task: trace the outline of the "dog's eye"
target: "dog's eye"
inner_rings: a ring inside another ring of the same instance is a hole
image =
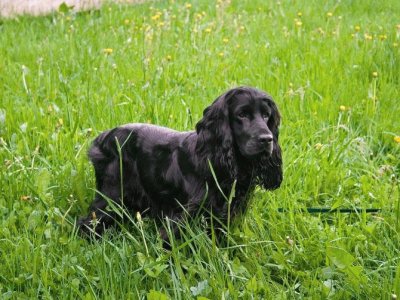
[[[238,114],[238,117],[241,118],[247,118],[248,117],[248,113],[244,112],[242,112]]]
[[[264,120],[268,120],[269,119],[269,115],[267,113],[263,113],[262,116],[262,117]]]

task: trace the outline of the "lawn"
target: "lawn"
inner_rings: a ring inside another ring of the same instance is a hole
[[[265,299],[396,299],[400,294],[400,3],[396,0],[380,1],[300,1],[230,0],[185,2],[171,0],[124,6],[110,4],[97,11],[75,13],[66,7],[49,16],[0,20],[0,263],[0,299]],[[256,189],[248,213],[225,233],[225,240],[217,241],[206,233],[202,220],[182,225],[183,239],[174,240],[172,251],[163,250],[153,219],[131,220],[96,241],[88,241],[79,237],[74,226],[75,219],[85,214],[95,192],[94,174],[86,154],[91,142],[100,131],[129,122],[146,122],[184,130],[193,130],[205,107],[226,90],[239,85],[251,85],[270,92],[283,115],[280,136],[284,162],[284,180],[280,189],[270,192]],[[305,209],[312,207],[381,209],[380,213],[306,213]]]

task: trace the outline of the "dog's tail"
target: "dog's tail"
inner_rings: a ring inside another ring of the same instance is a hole
[[[88,153],[88,155],[91,161],[94,165],[96,165],[100,163],[105,163],[109,161],[115,156],[113,150],[111,146],[116,143],[110,143],[111,130],[108,130],[103,132],[93,141]]]
[[[101,190],[103,184],[104,178],[107,174],[108,170],[112,165],[112,163],[119,160],[121,155],[124,160],[129,156],[126,152],[129,144],[128,141],[133,135],[133,130],[126,128],[119,127],[113,129],[102,132],[93,142],[91,147],[88,152],[89,158],[93,165],[95,172],[97,188],[99,190]]]
[[[133,137],[133,131],[127,128],[118,127],[111,130],[104,131],[94,140],[90,149],[89,150],[88,155],[91,161],[94,165],[107,163],[112,160],[119,156],[120,151],[125,152],[127,149],[126,145],[129,139]]]

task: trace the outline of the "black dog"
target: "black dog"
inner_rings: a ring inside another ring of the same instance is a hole
[[[280,115],[274,102],[268,94],[250,87],[241,87],[230,90],[216,99],[211,106],[205,109],[203,117],[196,125],[196,131],[180,132],[168,128],[145,124],[128,124],[102,133],[94,141],[89,154],[95,170],[97,193],[91,206],[89,216],[79,221],[80,228],[83,232],[101,234],[105,228],[113,224],[117,216],[114,211],[106,211],[108,198],[132,213],[138,212],[160,219],[166,217],[177,222],[185,212],[192,217],[202,208],[223,222],[227,220],[229,211],[232,217],[244,212],[248,204],[248,195],[257,183],[267,189],[275,189],[280,186],[282,179],[282,166],[281,151],[278,141],[278,129],[280,122]],[[228,210],[228,202],[222,193],[229,195],[236,179],[235,194]],[[161,229],[161,235],[164,241],[169,241],[165,229]],[[213,177],[210,164],[214,172]]]

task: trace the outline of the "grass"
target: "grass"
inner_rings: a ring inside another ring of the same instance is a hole
[[[280,1],[194,1],[190,4],[179,1],[157,2],[131,6],[106,5],[99,11],[75,13],[66,9],[46,17],[24,17],[0,21],[0,160],[2,164],[0,175],[0,299],[44,298],[83,299],[287,299],[297,298],[328,299],[394,299],[400,295],[400,215],[400,117],[400,25],[398,1]],[[173,251],[163,251],[154,221],[146,219],[128,222],[118,231],[109,231],[103,239],[91,242],[79,238],[71,221],[85,213],[94,193],[94,175],[86,156],[89,144],[100,131],[128,122],[148,122],[189,131],[201,117],[203,109],[222,92],[237,85],[257,86],[273,95],[282,113],[281,142],[284,158],[284,184],[275,192],[256,191],[246,217],[228,230],[226,246],[207,235],[201,221],[182,225],[184,239],[174,242]],[[360,208],[382,208],[379,214],[311,214],[295,212],[307,207]]]

